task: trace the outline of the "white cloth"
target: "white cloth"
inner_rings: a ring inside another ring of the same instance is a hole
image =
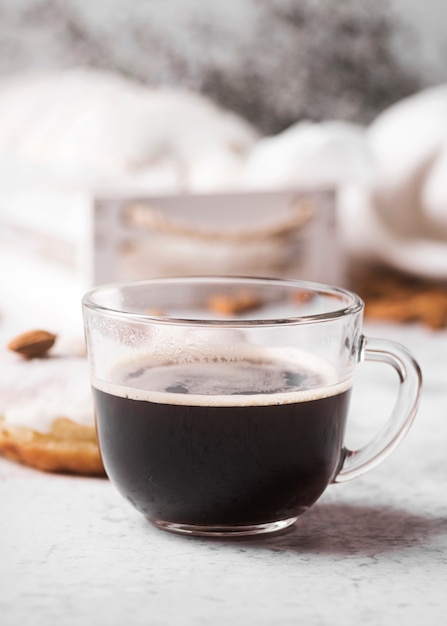
[[[243,167],[242,181],[243,187],[256,189],[307,188],[334,188],[349,182],[357,181],[366,184],[371,181],[374,171],[374,162],[365,139],[365,128],[343,121],[329,120],[318,124],[306,121],[295,124],[278,135],[259,139],[251,150]]]
[[[22,175],[26,164],[30,175],[33,166],[37,167],[39,176],[51,177],[53,182],[88,187],[115,187],[129,186],[133,189],[176,191],[183,188],[199,191],[222,188],[233,182],[239,171],[241,163],[257,138],[257,134],[250,124],[235,114],[221,109],[203,96],[179,90],[151,89],[114,74],[87,69],[75,69],[58,73],[15,77],[0,83],[0,164],[3,156],[3,186],[8,183],[7,164],[14,160],[20,165]]]
[[[357,253],[369,258],[374,258],[409,273],[432,278],[447,278],[447,85],[441,85],[420,92],[397,103],[379,115],[367,130],[366,139],[377,164],[377,174],[374,184],[369,188],[351,188],[344,190],[341,201],[341,215],[347,245]]]
[[[338,214],[342,247],[355,258],[375,259],[411,273],[436,278],[447,278],[447,84],[427,89],[397,103],[386,110],[367,128],[341,121],[299,122],[274,137],[260,137],[249,123],[232,113],[219,108],[202,96],[178,91],[154,90],[112,74],[82,68],[51,75],[20,77],[0,83],[0,214],[8,203],[13,215],[22,215],[29,205],[37,209],[37,203],[22,193],[43,184],[53,192],[62,186],[78,192],[130,190],[134,193],[191,193],[228,191],[334,188],[338,190]],[[61,228],[74,233],[84,226],[80,218],[78,228],[63,216]],[[62,213],[76,212],[73,201],[65,203],[56,198]],[[13,200],[7,195],[11,189],[23,194]],[[56,204],[45,200],[45,207]],[[53,212],[50,221],[55,224]]]

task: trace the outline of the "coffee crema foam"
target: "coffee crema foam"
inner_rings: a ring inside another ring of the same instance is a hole
[[[338,382],[336,368],[327,360],[315,354],[294,349],[276,348],[258,348],[254,346],[223,349],[221,345],[214,350],[209,345],[206,352],[196,353],[192,358],[185,353],[165,358],[139,354],[130,360],[119,362],[107,372],[108,382],[94,377],[91,384],[99,390],[120,397],[156,403],[193,406],[257,406],[276,405],[303,402],[332,396],[352,388],[352,377]]]

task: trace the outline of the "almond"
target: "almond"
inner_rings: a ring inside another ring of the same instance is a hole
[[[242,290],[242,291],[229,295],[217,293],[209,298],[207,305],[210,310],[216,313],[224,315],[229,315],[247,312],[254,309],[260,308],[262,305],[262,301],[256,294],[249,291]]]
[[[33,330],[22,334],[11,340],[8,346],[9,350],[16,352],[26,358],[35,358],[44,356],[54,344],[57,336],[44,330]]]

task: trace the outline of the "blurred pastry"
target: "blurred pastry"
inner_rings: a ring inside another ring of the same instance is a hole
[[[32,358],[20,351],[13,352],[4,348],[0,352],[3,376],[0,385],[0,453],[19,462],[45,471],[64,472],[87,475],[105,475],[98,446],[94,421],[94,410],[89,381],[87,361],[81,344],[71,345],[69,349],[61,343],[59,347]]]

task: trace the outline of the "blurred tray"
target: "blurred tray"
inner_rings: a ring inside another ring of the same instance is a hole
[[[112,193],[53,192],[49,189],[36,191],[19,189],[0,194],[1,244],[24,249],[72,268],[84,289],[98,283],[163,276],[212,274],[282,276],[335,284],[344,284],[345,262],[337,232],[334,192],[330,191],[239,192],[235,193],[167,195]]]

